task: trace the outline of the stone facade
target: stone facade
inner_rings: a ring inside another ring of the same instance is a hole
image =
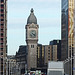
[[[33,9],[31,9],[31,12],[29,18],[28,16],[27,24],[25,28],[26,28],[26,36],[27,50],[27,64],[28,70],[32,69],[36,69],[37,67],[37,49],[38,35],[38,27],[39,27],[37,23],[37,20],[33,12]]]
[[[26,69],[27,69],[26,64],[27,66],[27,46],[26,45],[23,45],[19,46],[19,48],[18,53],[17,51],[15,57],[17,65],[16,63],[17,66],[18,64],[18,69],[20,69],[20,75],[25,73]]]

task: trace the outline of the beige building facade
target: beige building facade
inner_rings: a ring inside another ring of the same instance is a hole
[[[7,0],[0,0],[0,75],[6,75],[6,62],[7,48]]]
[[[47,65],[48,63],[48,61],[57,61],[58,60],[57,57],[57,45],[46,45],[44,46],[45,48],[45,55],[44,64]]]
[[[58,60],[57,57],[58,59],[57,54],[57,45],[45,45],[39,44],[37,47],[37,67],[47,67],[48,63],[48,61],[57,61]]]

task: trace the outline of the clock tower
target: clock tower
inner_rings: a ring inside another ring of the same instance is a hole
[[[36,69],[37,67],[37,50],[38,36],[38,29],[39,27],[37,23],[37,18],[35,17],[33,8],[32,7],[31,12],[27,20],[27,24],[25,28],[26,28],[26,36],[27,50],[27,64],[28,70],[32,69]]]

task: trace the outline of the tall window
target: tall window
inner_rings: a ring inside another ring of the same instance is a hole
[[[31,45],[31,48],[34,48],[34,45]]]

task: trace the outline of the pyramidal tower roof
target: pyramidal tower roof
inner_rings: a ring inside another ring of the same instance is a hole
[[[27,20],[27,24],[33,24],[31,23],[37,24],[37,19],[35,15],[34,16],[34,12],[33,8],[31,8],[31,12]]]

